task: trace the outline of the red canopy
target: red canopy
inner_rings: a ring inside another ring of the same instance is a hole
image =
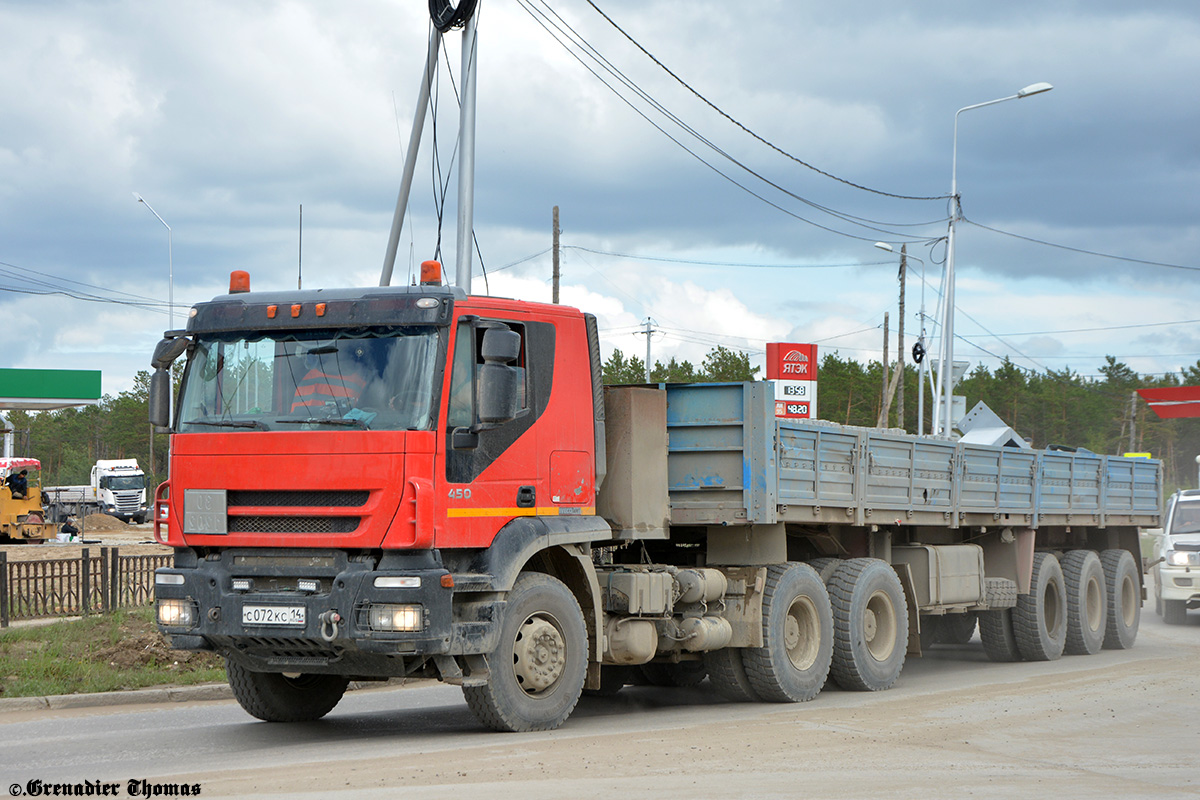
[[[1161,418],[1185,418],[1200,417],[1200,386],[1184,386],[1136,390],[1139,394],[1145,400],[1153,411]]]

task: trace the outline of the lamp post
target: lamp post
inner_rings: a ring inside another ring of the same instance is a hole
[[[138,192],[132,192],[135,199],[149,210],[167,230],[168,236],[169,291],[168,304],[169,306],[169,329],[174,329],[173,284],[172,230],[170,226],[162,218]]]
[[[906,248],[902,246],[900,255],[901,279],[902,283],[906,279],[907,269],[906,259],[910,258],[920,261],[922,265],[921,307],[919,314],[921,325],[919,340],[922,350],[924,350],[926,330],[925,325],[925,261],[919,257],[907,254]],[[919,365],[918,398],[918,426],[917,435],[923,435],[924,401],[924,385],[927,359],[922,357]],[[895,253],[893,246],[884,242],[876,242],[873,246],[890,253]],[[900,392],[903,393],[903,373],[902,371]],[[903,352],[899,357],[903,365]],[[900,322],[903,328],[903,315]],[[903,418],[899,423],[903,427]]]
[[[953,384],[952,380],[955,294],[955,235],[956,221],[961,215],[960,199],[957,189],[957,141],[958,117],[963,112],[1016,99],[1020,99],[1050,91],[1054,87],[1046,82],[1038,82],[1025,87],[1013,95],[960,108],[955,114],[952,159],[952,180],[951,197],[952,207],[948,226],[947,251],[941,350],[939,357],[939,372],[942,394],[940,404],[935,402],[934,411],[933,433],[950,434],[952,423],[950,418],[952,412]]]

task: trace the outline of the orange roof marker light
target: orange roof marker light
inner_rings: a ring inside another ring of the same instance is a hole
[[[326,303],[322,302],[316,304],[315,309],[316,316],[321,317],[325,316],[326,307]]]
[[[441,285],[441,263],[435,260],[422,261],[421,267],[420,280],[421,285]]]
[[[230,294],[250,292],[250,277],[248,272],[244,270],[235,270],[230,273],[230,283],[229,292]]]
[[[272,304],[267,306],[267,315],[268,319],[275,319],[277,312],[277,305]]]
[[[297,318],[300,316],[301,308],[301,304],[293,304],[291,307],[291,315],[293,318]]]

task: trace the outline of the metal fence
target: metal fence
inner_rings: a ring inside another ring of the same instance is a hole
[[[92,556],[89,548],[83,548],[80,557],[70,558],[8,562],[6,553],[0,551],[0,627],[6,627],[11,620],[45,617],[82,615],[151,604],[154,600],[154,573],[157,568],[170,566],[171,554],[122,556],[117,547],[101,547],[99,556]]]

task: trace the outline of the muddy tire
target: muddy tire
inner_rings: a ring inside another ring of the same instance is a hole
[[[1180,600],[1163,600],[1163,619],[1165,624],[1172,625],[1182,625],[1186,624],[1187,614],[1186,601]]]
[[[823,687],[830,671],[833,646],[833,619],[829,595],[817,572],[809,564],[787,563],[768,566],[763,598],[762,626],[764,647],[742,649],[746,677],[755,694],[762,700],[772,702],[801,702],[813,699]]]
[[[542,573],[522,573],[508,594],[498,648],[488,656],[490,676],[487,685],[462,688],[469,708],[481,723],[495,730],[516,732],[555,729],[570,716],[580,698],[586,676],[588,645],[583,617],[577,600],[561,581]]]
[[[1017,642],[1012,617],[1013,609],[1004,608],[991,611],[981,612],[978,617],[980,636],[985,652],[990,660],[996,662],[1017,662],[1023,660]]]
[[[1030,594],[1019,595],[1017,605],[1013,610],[1013,623],[1018,647],[1024,659],[1030,661],[1051,661],[1061,657],[1065,648],[1067,625],[1067,604],[1065,582],[1060,564],[1052,554],[1041,552],[1034,555]]]
[[[898,577],[890,565],[880,559],[856,558],[842,562],[829,581],[829,590],[833,607],[835,636],[831,674],[841,688],[850,690],[877,691],[888,689],[896,682],[904,665],[908,638],[908,614],[902,586]]]
[[[844,560],[834,557],[822,557],[813,559],[807,562],[818,574],[824,583],[828,584],[830,578],[836,569]]]
[[[341,699],[350,681],[345,676],[305,674],[290,677],[284,674],[253,672],[226,658],[227,677],[234,696],[245,711],[256,718],[269,722],[301,722],[317,720],[329,713]]]
[[[1107,624],[1103,647],[1107,649],[1130,649],[1135,642],[1140,624],[1141,598],[1139,570],[1133,556],[1128,550],[1110,549],[1102,552],[1100,556],[1105,575],[1107,599]]]
[[[1090,655],[1099,652],[1103,644],[1107,625],[1107,604],[1105,575],[1098,554],[1088,550],[1075,550],[1066,553],[1060,562],[1065,580],[1067,603],[1067,637],[1064,652],[1070,655]]]
[[[760,699],[748,680],[743,660],[743,650],[739,648],[725,648],[720,650],[705,652],[704,660],[710,683],[719,696],[734,702],[756,702]]]

